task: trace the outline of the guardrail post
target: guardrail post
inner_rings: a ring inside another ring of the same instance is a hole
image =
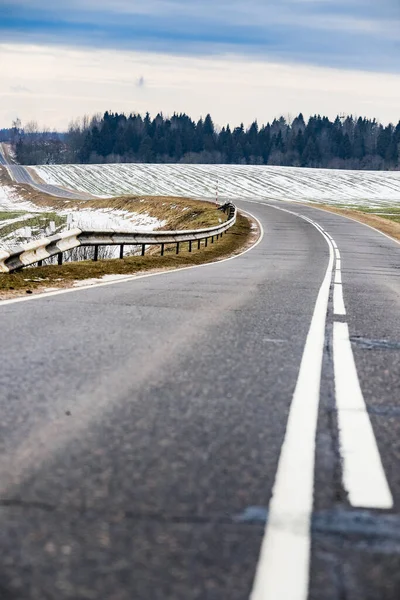
[[[38,267],[41,267],[43,264],[43,260],[39,260],[37,264]]]
[[[177,242],[176,247],[176,254],[179,254],[179,249],[180,245],[179,242]]]
[[[145,254],[145,244],[142,244],[141,255],[142,256],[146,255]]]
[[[161,256],[164,256],[164,243],[162,243],[161,246]]]
[[[121,244],[120,247],[120,251],[119,258],[122,259],[124,255],[124,244]]]
[[[192,241],[189,241],[189,252],[192,252]]]
[[[93,259],[94,261],[98,261],[98,252],[99,246],[96,244],[94,247],[94,255]]]
[[[57,256],[58,260],[58,265],[62,265],[63,261],[63,256],[61,251]]]
[[[198,240],[197,249],[200,250],[201,246],[201,240],[200,239]]]
[[[206,236],[205,241],[205,247],[207,247],[208,243],[208,239]]]
[[[211,242],[213,245],[214,241],[214,236],[211,236]]]

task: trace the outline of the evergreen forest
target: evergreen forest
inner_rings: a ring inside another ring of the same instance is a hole
[[[11,141],[18,161],[22,164],[103,163],[137,162],[142,163],[210,163],[292,166],[322,168],[384,170],[400,170],[400,122],[396,125],[383,125],[374,119],[339,116],[333,120],[319,115],[312,116],[306,121],[301,114],[291,120],[281,117],[261,126],[255,121],[247,129],[242,125],[232,128],[228,125],[221,128],[216,127],[210,115],[195,121],[185,114],[175,114],[168,118],[160,114],[151,119],[150,115],[107,113],[90,118],[86,117],[70,124],[67,132],[62,133],[39,130],[35,123],[30,123],[23,129],[18,121],[10,130],[0,130],[0,139]]]

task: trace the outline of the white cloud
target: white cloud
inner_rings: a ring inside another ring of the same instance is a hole
[[[0,124],[7,127],[17,115],[25,122],[34,119],[51,127],[64,128],[71,119],[84,114],[108,110],[129,112],[133,111],[170,114],[183,111],[196,118],[210,112],[217,123],[222,125],[229,121],[233,126],[243,121],[247,125],[255,118],[261,123],[283,114],[296,114],[301,111],[306,115],[318,113],[332,117],[341,112],[375,117],[385,122],[399,120],[400,92],[400,75],[393,75],[268,62],[231,55],[212,57],[185,57],[141,52],[89,50],[15,44],[4,45],[0,46],[2,70],[0,113]],[[29,89],[29,95],[20,91],[23,86]],[[146,84],[137,89],[142,77]],[[19,86],[19,92],[11,91],[14,86]]]
[[[397,73],[400,71],[397,58],[400,41],[400,0],[262,0],[195,0],[145,0],[60,0],[49,4],[48,0],[3,0],[5,18],[0,24],[2,42],[68,46],[72,48],[79,46],[161,53],[187,56],[222,55],[229,52],[271,61],[288,61],[322,66]]]

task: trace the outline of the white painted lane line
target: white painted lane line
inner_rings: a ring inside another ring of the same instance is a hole
[[[336,217],[341,217],[339,218],[350,220],[362,226],[366,227],[383,236],[398,245],[400,245],[400,241],[386,234],[372,226],[362,222],[357,219],[338,213],[334,213]],[[319,210],[326,213],[329,213],[329,210],[320,207],[312,206],[312,210]],[[304,206],[308,206],[306,203]]]
[[[334,283],[333,298],[333,311],[335,315],[339,315],[341,316],[346,315],[346,310],[343,297],[343,287],[341,283]]]
[[[341,259],[336,259],[336,270],[339,270],[340,272],[341,268]]]
[[[334,283],[337,284],[342,284],[342,278],[341,271],[340,269],[336,268],[335,272],[335,276]]]
[[[340,450],[343,463],[343,485],[348,494],[349,500],[352,506],[368,508],[387,509],[393,507],[393,499],[387,481],[374,434],[360,386],[353,354],[349,337],[349,331],[346,323],[334,322],[333,345],[334,370],[338,416]]]
[[[337,247],[336,246],[335,252],[335,256],[337,260],[341,260],[341,256],[339,251]]]
[[[333,248],[326,235],[318,227],[329,246],[329,263],[317,299],[301,362],[298,378],[291,405],[284,441],[282,447],[272,496],[269,507],[268,519],[250,600],[306,600],[308,596],[311,539],[310,528],[311,516],[313,508],[315,444],[320,391],[320,385],[327,309],[333,268]]]

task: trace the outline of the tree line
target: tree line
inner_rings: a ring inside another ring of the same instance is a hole
[[[396,127],[392,124],[384,126],[374,119],[348,116],[338,116],[333,120],[316,114],[307,120],[300,114],[292,120],[281,117],[261,126],[255,121],[246,129],[243,124],[232,129],[228,124],[220,129],[216,127],[210,115],[195,121],[185,114],[175,114],[167,119],[161,113],[152,119],[149,115],[112,113],[107,111],[102,116],[98,115],[73,122],[65,133],[42,131],[33,122],[24,128],[15,125],[8,131],[18,160],[21,164],[102,163],[136,162],[145,163],[194,163],[271,165],[345,169],[400,170],[400,120]]]

